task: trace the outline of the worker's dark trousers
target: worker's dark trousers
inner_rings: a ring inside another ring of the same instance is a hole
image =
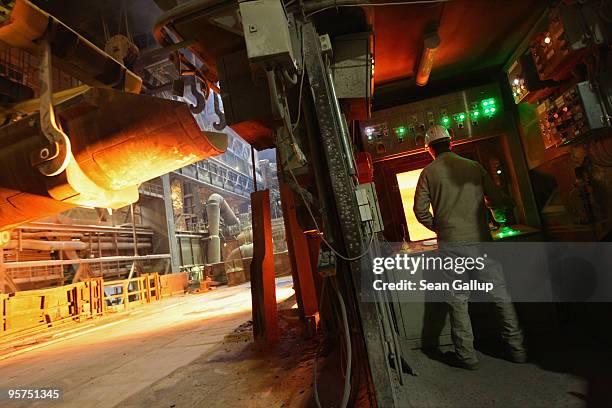
[[[523,336],[514,307],[507,289],[502,267],[499,263],[487,257],[486,266],[482,271],[465,272],[461,277],[456,274],[445,274],[453,280],[460,279],[467,281],[471,279],[493,284],[493,290],[488,294],[495,305],[501,324],[501,335],[513,352],[524,352]],[[470,296],[470,291],[458,291],[452,290],[448,302],[451,327],[451,334],[457,356],[462,360],[473,364],[478,361],[473,344],[474,338],[470,318],[468,312],[468,300]],[[483,252],[478,244],[447,247],[441,246],[440,252],[441,256],[462,257],[477,257],[482,256]]]

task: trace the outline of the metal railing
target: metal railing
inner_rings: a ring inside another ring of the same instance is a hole
[[[110,312],[125,311],[138,306],[161,300],[163,297],[176,295],[184,292],[187,286],[186,273],[162,275],[155,272],[128,279],[104,282],[103,278],[93,278],[69,285],[46,289],[17,292],[10,294],[0,294],[0,337],[29,336],[70,323],[102,316]]]
[[[125,310],[129,310],[130,304],[139,304],[150,303],[154,300],[161,300],[161,286],[158,272],[150,274],[145,274],[135,278],[108,282],[104,282],[104,295],[105,305],[107,309],[115,309],[121,307]],[[111,294],[107,294],[107,290],[111,291]]]

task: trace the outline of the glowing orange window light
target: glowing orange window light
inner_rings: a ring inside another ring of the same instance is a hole
[[[416,187],[422,169],[415,170],[397,174],[397,178],[403,205],[404,212],[411,241],[420,241],[435,238],[435,233],[421,225],[417,220],[413,212],[414,198]]]

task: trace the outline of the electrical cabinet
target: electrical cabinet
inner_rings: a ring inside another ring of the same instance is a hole
[[[589,13],[589,9],[579,5],[557,7],[549,13],[547,28],[535,36],[531,41],[530,48],[536,68],[541,79],[562,79],[569,71],[573,65],[581,60],[584,55],[593,47],[605,42],[605,29],[597,14]]]
[[[289,28],[289,23],[282,4],[280,0],[253,0],[239,3],[240,11],[249,60],[253,63],[280,64],[291,72],[296,71],[293,49],[293,44]]]
[[[514,61],[508,70],[508,81],[512,91],[513,98],[516,104],[521,102],[534,103],[552,93],[557,83],[550,80],[546,81],[542,81],[539,76],[534,62],[531,53],[522,54],[516,61]]]
[[[536,109],[540,128],[545,148],[560,146],[571,143],[577,138],[589,136],[595,131],[605,127],[604,116],[599,99],[588,81],[583,81],[563,91],[559,91],[541,102]]]

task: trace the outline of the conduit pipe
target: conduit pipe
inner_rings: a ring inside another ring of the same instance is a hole
[[[214,193],[208,199],[206,205],[206,210],[208,222],[209,237],[207,251],[207,264],[213,264],[221,262],[221,250],[219,233],[220,227],[220,219],[222,218],[227,225],[237,225],[239,221],[227,202],[220,194]]]
[[[225,261],[227,262],[237,260],[248,258],[252,258],[253,254],[253,245],[251,242],[250,244],[246,244],[242,245],[239,247],[234,249],[229,255]]]
[[[72,251],[85,250],[89,247],[87,243],[79,241],[50,241],[42,240],[22,239],[21,242],[17,241],[12,241],[7,245],[6,249],[15,249],[21,246],[21,249],[29,250],[50,251],[60,250],[67,251]]]

